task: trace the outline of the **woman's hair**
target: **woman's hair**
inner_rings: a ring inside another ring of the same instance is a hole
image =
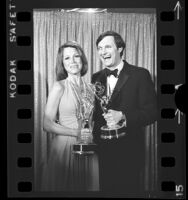
[[[64,49],[68,47],[70,47],[75,48],[81,57],[82,64],[81,75],[82,76],[83,76],[87,73],[88,67],[88,63],[84,52],[80,45],[77,42],[73,41],[69,41],[67,42],[61,46],[59,48],[57,56],[56,65],[56,79],[57,81],[62,80],[66,78],[67,78],[68,75],[63,63],[63,57]]]
[[[122,57],[124,49],[125,49],[125,43],[122,38],[121,35],[120,35],[117,33],[113,31],[108,31],[104,32],[100,35],[96,41],[96,45],[98,48],[98,44],[104,37],[109,36],[113,36],[114,38],[115,43],[117,48],[122,48],[122,50],[120,54],[121,58]]]

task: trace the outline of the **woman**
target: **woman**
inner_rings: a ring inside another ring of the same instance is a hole
[[[75,154],[73,152],[73,145],[77,143],[77,139],[80,134],[82,139],[88,139],[92,137],[91,133],[86,129],[81,129],[82,112],[81,111],[82,93],[88,94],[87,85],[82,78],[87,72],[87,60],[81,47],[75,42],[67,42],[59,48],[56,67],[57,79],[50,92],[46,106],[44,117],[44,130],[53,134],[54,136],[51,146],[48,162],[44,169],[42,188],[43,190],[52,191],[97,191],[99,187],[98,162],[96,154],[87,156]]]

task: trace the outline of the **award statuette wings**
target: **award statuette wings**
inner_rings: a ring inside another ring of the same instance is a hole
[[[86,155],[89,154],[93,154],[95,151],[96,145],[92,140],[93,137],[92,136],[93,123],[92,118],[94,106],[94,102],[95,96],[90,84],[87,84],[83,82],[84,88],[79,97],[79,110],[77,111],[78,119],[82,120],[81,121],[81,129],[87,128],[89,129],[91,133],[91,137],[90,137],[87,139],[82,139],[81,136],[81,132],[80,135],[79,134],[78,139],[77,143],[73,145],[73,153],[78,154],[82,154]],[[77,95],[78,97],[78,92]]]

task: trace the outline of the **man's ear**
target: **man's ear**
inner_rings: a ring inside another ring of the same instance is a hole
[[[118,47],[118,51],[120,54],[123,50],[123,48],[121,46],[119,49]]]

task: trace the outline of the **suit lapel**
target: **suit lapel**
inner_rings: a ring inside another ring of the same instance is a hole
[[[129,64],[124,61],[124,65],[122,70],[121,71],[117,82],[111,97],[110,102],[112,102],[120,91],[122,87],[127,81],[130,75],[130,68]]]

